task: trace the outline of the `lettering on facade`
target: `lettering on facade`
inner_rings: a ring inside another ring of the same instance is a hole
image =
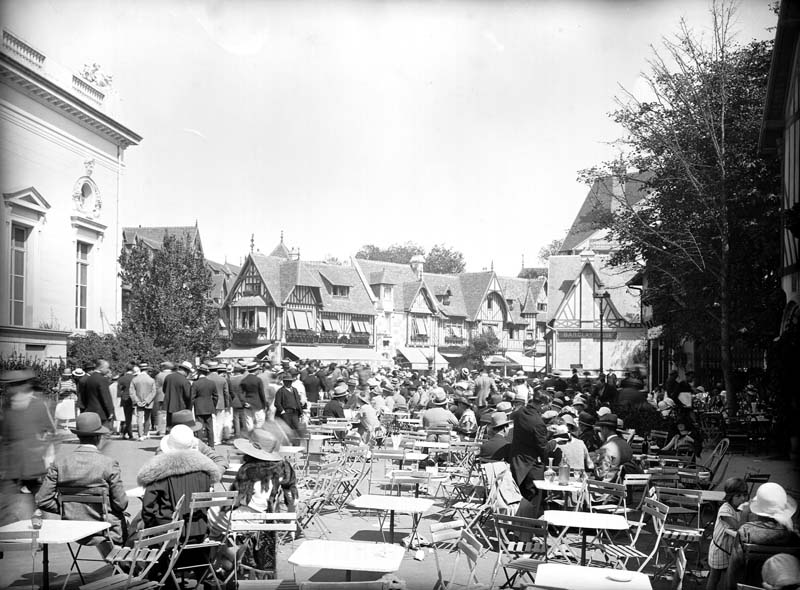
[[[581,331],[559,331],[558,334],[559,339],[572,339],[593,338],[599,340],[600,336],[599,330],[583,330]],[[603,340],[615,340],[618,334],[614,331],[610,331],[604,330],[603,335]]]

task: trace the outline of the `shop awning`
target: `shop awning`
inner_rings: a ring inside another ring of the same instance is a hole
[[[430,359],[435,356],[435,362],[436,368],[444,368],[448,366],[448,362],[437,350],[435,353],[432,347],[413,348],[411,347],[398,347],[396,351],[407,360],[413,370],[427,370],[431,365]]]
[[[283,351],[299,360],[307,359],[312,360],[317,360],[325,362],[347,362],[345,361],[357,362],[380,363],[385,361],[378,352],[372,349],[352,348],[337,346],[311,346],[307,347],[299,346],[284,346]]]
[[[240,358],[251,361],[255,359],[259,359],[266,355],[274,344],[268,344],[255,347],[242,348],[240,347],[231,347],[219,353],[216,357],[218,359],[236,359]]]
[[[507,351],[505,355],[506,357],[520,365],[523,371],[528,371],[526,372],[534,371],[535,369],[534,359],[530,357],[525,356],[521,351]]]
[[[503,355],[491,355],[485,359],[484,364],[487,366],[519,366],[520,363],[507,357]]]

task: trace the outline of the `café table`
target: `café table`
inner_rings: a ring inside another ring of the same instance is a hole
[[[406,550],[398,545],[383,543],[371,543],[350,541],[306,540],[296,549],[288,559],[293,566],[323,569],[345,570],[346,581],[351,581],[352,571],[366,571],[384,573],[393,573],[399,569]]]
[[[38,540],[42,547],[42,589],[49,590],[49,545],[64,544],[72,543],[89,536],[95,535],[109,528],[110,523],[102,521],[96,521],[44,519],[39,534]],[[29,519],[19,521],[0,527],[0,532],[25,532],[31,530],[31,521]]]
[[[399,469],[401,470],[393,470],[389,472],[389,477],[393,484],[397,484],[409,483],[414,484],[415,488],[414,498],[419,498],[420,484],[425,483],[429,485],[432,483],[440,483],[449,479],[449,473],[443,472],[414,471]],[[400,486],[398,485],[398,496],[400,496]]]
[[[562,527],[562,531],[556,541],[557,547],[569,528],[580,528],[582,537],[580,566],[586,565],[586,529],[603,530],[628,530],[629,524],[625,516],[598,512],[592,512],[557,510],[545,510],[542,519],[555,526]]]
[[[394,529],[395,513],[412,514],[412,529],[410,538],[413,543],[415,537],[421,514],[430,509],[434,503],[433,499],[385,495],[366,494],[349,501],[350,506],[359,509],[389,512],[389,538],[392,543],[394,539]],[[408,546],[411,547],[411,541]]]
[[[534,480],[534,484],[537,489],[550,492],[562,492],[565,508],[572,502],[572,494],[579,494],[582,492],[584,485],[583,481],[576,479],[570,479],[569,483],[565,485],[560,485],[557,480],[553,481],[543,480]]]
[[[588,567],[568,564],[544,563],[538,566],[535,578],[535,583],[544,587],[567,587],[573,590],[653,590],[649,577],[645,574],[640,572],[616,569]]]

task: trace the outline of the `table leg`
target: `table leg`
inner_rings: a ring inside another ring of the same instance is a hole
[[[390,543],[394,543],[394,518],[395,514],[394,510],[390,510]]]
[[[48,544],[43,542],[42,547],[42,586],[41,586],[43,590],[49,590],[49,561]]]
[[[581,566],[586,566],[586,539],[587,541],[586,529],[581,529],[582,536],[581,555]]]

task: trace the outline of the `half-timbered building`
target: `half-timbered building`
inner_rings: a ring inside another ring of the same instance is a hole
[[[221,354],[222,358],[312,359],[327,362],[377,362],[379,358],[375,351],[375,309],[373,299],[367,291],[356,270],[350,267],[318,262],[302,261],[285,249],[266,255],[255,252],[247,256],[223,304],[229,325],[232,346]]]

